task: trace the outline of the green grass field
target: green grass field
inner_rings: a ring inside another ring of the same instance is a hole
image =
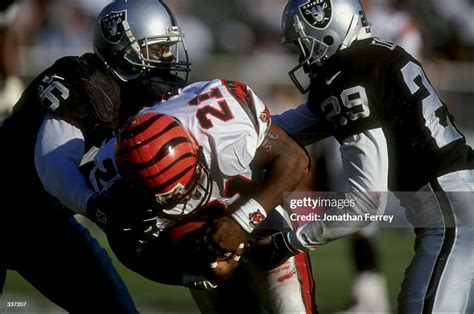
[[[321,313],[332,313],[342,309],[350,302],[351,281],[353,277],[353,264],[350,253],[351,249],[348,240],[342,239],[325,246],[312,253],[312,261],[317,287],[317,301]],[[162,285],[150,281],[122,267],[119,262],[115,260],[115,264],[118,270],[122,275],[141,313],[172,313],[197,312],[197,308],[186,288]],[[413,255],[413,246],[414,236],[410,229],[386,229],[380,231],[376,237],[380,255],[382,270],[386,274],[392,310],[395,309],[397,296],[404,271]],[[65,312],[53,305],[26,282],[16,272],[9,272],[1,301],[0,312],[33,313],[60,313]],[[4,307],[7,301],[27,301],[27,307],[14,309]],[[105,247],[108,247],[101,233],[92,227],[94,233]]]

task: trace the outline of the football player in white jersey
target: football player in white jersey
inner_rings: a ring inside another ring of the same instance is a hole
[[[189,85],[177,95],[143,110],[123,127],[117,137],[105,142],[90,162],[84,165],[93,188],[99,193],[115,186],[120,181],[129,183],[142,197],[137,204],[146,199],[149,210],[145,225],[137,228],[132,219],[108,232],[109,243],[121,262],[133,270],[154,281],[204,289],[217,288],[210,291],[192,289],[192,293],[201,311],[208,313],[256,311],[261,304],[271,313],[315,312],[313,280],[307,255],[299,254],[282,265],[268,272],[261,270],[251,257],[237,269],[237,274],[216,288],[216,267],[227,266],[240,259],[236,252],[247,237],[265,229],[290,230],[291,226],[279,204],[283,201],[283,192],[293,190],[307,173],[308,158],[304,150],[276,126],[270,124],[270,111],[249,87],[242,83],[222,80],[213,80]],[[133,210],[139,212],[135,203]]]

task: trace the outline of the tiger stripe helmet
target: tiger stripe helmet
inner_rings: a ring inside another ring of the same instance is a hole
[[[187,215],[204,205],[210,197],[211,183],[209,172],[199,147],[194,138],[178,120],[168,115],[155,112],[148,112],[131,118],[120,130],[115,147],[115,154],[118,171],[124,180],[136,186],[144,188],[152,193],[163,214],[182,216]]]

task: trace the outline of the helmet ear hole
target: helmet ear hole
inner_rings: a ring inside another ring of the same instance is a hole
[[[334,44],[334,38],[331,36],[325,36],[323,40],[323,41],[326,45],[331,46]]]

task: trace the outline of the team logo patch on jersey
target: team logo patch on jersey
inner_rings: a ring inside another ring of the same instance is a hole
[[[254,212],[249,214],[249,225],[253,228],[254,228],[260,224],[265,218],[265,216],[259,211],[261,210],[257,210]]]
[[[270,123],[270,112],[267,106],[265,106],[265,108],[263,112],[261,112],[259,117],[262,122],[267,124]]]
[[[105,17],[100,21],[102,33],[107,40],[112,43],[117,43],[122,37],[124,33],[124,28],[121,26],[122,22],[126,20],[127,10],[117,12],[113,11]]]
[[[332,4],[331,0],[311,0],[306,3],[299,6],[301,14],[308,23],[312,26],[319,29],[324,29],[329,23],[332,17]]]

